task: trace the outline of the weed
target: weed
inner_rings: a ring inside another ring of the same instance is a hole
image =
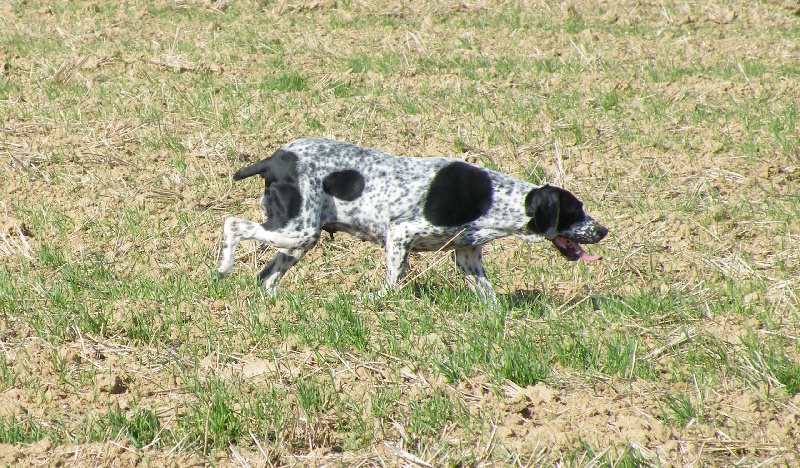
[[[673,395],[670,394],[663,397],[662,402],[667,408],[662,407],[662,413],[668,422],[674,422],[685,427],[691,422],[696,421],[702,417],[701,407],[699,402],[693,401],[690,395],[682,393],[678,393]]]

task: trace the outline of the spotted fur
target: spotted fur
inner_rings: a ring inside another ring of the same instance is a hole
[[[220,275],[231,273],[237,244],[242,240],[258,240],[279,249],[277,255],[258,275],[268,292],[274,293],[282,276],[314,246],[322,231],[347,233],[364,240],[381,244],[386,248],[387,262],[386,287],[395,287],[407,272],[409,251],[453,250],[456,263],[478,295],[493,302],[494,294],[482,263],[482,245],[500,237],[516,236],[529,241],[548,239],[569,259],[575,260],[576,252],[571,243],[597,243],[607,234],[607,230],[583,212],[582,203],[568,191],[547,185],[538,186],[454,159],[441,157],[419,158],[400,157],[376,150],[325,139],[308,138],[294,141],[277,150],[272,156],[236,172],[234,181],[259,174],[266,182],[260,204],[268,220],[262,224],[231,217],[225,221]]]

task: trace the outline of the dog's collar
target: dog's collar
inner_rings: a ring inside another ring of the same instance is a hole
[[[551,241],[555,239],[558,235],[558,232],[555,227],[550,227],[543,235],[546,239]]]

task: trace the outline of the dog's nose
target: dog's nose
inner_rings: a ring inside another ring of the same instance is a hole
[[[598,224],[596,228],[595,227],[596,234],[599,238],[601,241],[608,233],[608,228]]]

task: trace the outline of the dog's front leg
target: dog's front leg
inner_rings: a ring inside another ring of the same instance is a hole
[[[408,269],[408,258],[410,250],[414,240],[414,237],[409,226],[405,224],[395,224],[390,227],[387,233],[385,243],[387,268],[385,284],[375,295],[379,297],[385,294],[389,289],[396,289],[398,283],[406,276]]]
[[[486,302],[493,305],[497,304],[496,293],[488,280],[482,260],[482,245],[477,246],[460,248],[454,251],[454,255],[457,266],[465,276],[470,287],[482,301]]]

